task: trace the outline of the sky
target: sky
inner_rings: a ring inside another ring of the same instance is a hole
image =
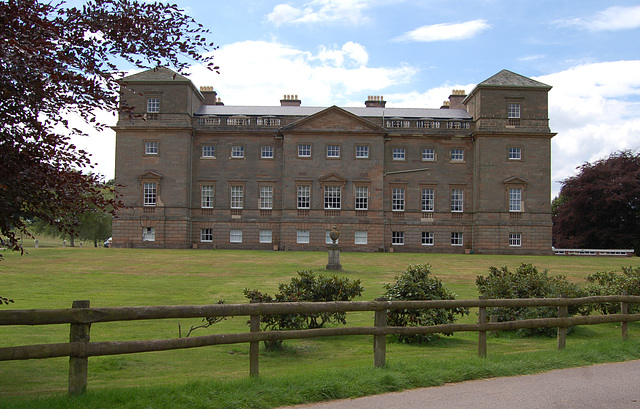
[[[535,79],[553,87],[549,95],[550,130],[557,134],[552,140],[552,198],[558,194],[562,180],[576,173],[578,167],[586,162],[593,162],[619,150],[640,149],[640,1],[563,0],[312,0],[308,1],[262,0],[176,0],[179,7],[212,32],[210,37],[220,48],[212,52],[221,74],[216,74],[196,65],[191,68],[190,79],[198,86],[213,86],[225,105],[260,105],[277,106],[284,95],[298,95],[304,106],[362,106],[369,95],[383,95],[388,107],[415,107],[438,108],[454,89],[463,89],[468,93],[479,83],[504,69]],[[115,135],[111,130],[75,143],[92,153],[97,166],[94,170],[109,179],[114,177]],[[106,112],[101,118],[114,125],[114,117]]]

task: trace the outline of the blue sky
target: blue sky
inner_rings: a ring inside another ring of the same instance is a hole
[[[236,0],[208,1],[178,0],[178,6],[212,31],[211,38],[221,48],[213,53],[222,73],[218,75],[193,66],[191,78],[197,86],[212,85],[226,105],[277,105],[284,94],[296,94],[306,106],[362,106],[368,95],[383,95],[389,107],[439,107],[453,89],[472,90],[475,85],[505,68],[553,86],[550,96],[550,127],[557,134],[552,141],[552,196],[558,195],[559,181],[575,172],[577,165],[594,161],[619,149],[640,149],[640,1],[544,0],[326,0],[294,1]],[[105,133],[88,141],[78,141],[78,145],[94,153],[98,172],[113,178],[115,137]]]

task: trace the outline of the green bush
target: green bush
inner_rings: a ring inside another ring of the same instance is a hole
[[[455,300],[455,294],[444,286],[441,280],[431,274],[431,266],[427,264],[420,264],[416,265],[409,265],[406,271],[395,277],[395,284],[388,283],[384,284],[386,291],[383,296],[391,301],[420,300]],[[410,309],[392,310],[387,313],[387,325],[392,326],[426,326],[456,323],[456,315],[463,316],[469,313],[467,308],[458,307],[450,309]],[[405,343],[416,343],[427,342],[433,339],[434,334],[419,334],[415,335],[399,335],[398,340]],[[450,332],[444,335],[451,335]]]
[[[491,299],[556,298],[564,295],[570,298],[583,297],[587,295],[586,291],[577,285],[570,282],[563,276],[548,277],[548,270],[539,272],[536,267],[529,264],[522,263],[514,272],[509,271],[507,267],[497,268],[492,266],[487,277],[481,276],[476,277],[476,285],[481,296]],[[510,321],[540,318],[552,318],[558,316],[558,307],[496,307],[487,309],[488,315],[498,315],[498,321]],[[536,335],[556,336],[556,328],[533,328],[516,330],[524,336]],[[591,310],[590,306],[569,306],[568,310],[569,316],[579,314],[587,315]]]
[[[299,277],[295,277],[287,284],[279,284],[279,292],[274,296],[255,290],[243,289],[244,296],[250,300],[264,303],[281,302],[313,302],[350,301],[361,295],[364,289],[361,285],[361,280],[351,280],[344,277],[317,275],[312,270],[304,270],[297,273]],[[262,331],[277,330],[295,330],[321,328],[327,323],[346,324],[346,312],[327,312],[326,313],[304,314],[293,314],[271,315],[261,317],[261,327]],[[270,348],[281,346],[282,341],[265,341],[265,347]]]
[[[622,273],[617,273],[613,271],[606,272],[602,271],[587,275],[586,280],[587,282],[586,289],[589,294],[595,296],[620,295],[625,292],[629,295],[640,295],[640,267],[622,267]],[[603,314],[615,314],[621,312],[620,303],[603,303],[594,305],[594,309]],[[640,312],[640,305],[636,304],[629,304],[629,313],[636,313]]]

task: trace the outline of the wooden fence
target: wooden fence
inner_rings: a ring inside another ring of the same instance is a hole
[[[640,314],[628,314],[628,303],[640,303],[640,296],[621,295],[577,298],[515,299],[444,300],[438,301],[390,301],[384,300],[351,302],[223,304],[194,306],[163,306],[90,308],[90,301],[74,301],[71,309],[0,310],[0,325],[33,325],[70,324],[70,340],[66,343],[32,345],[0,348],[0,361],[49,358],[69,356],[70,360],[68,392],[71,396],[85,393],[87,387],[88,357],[190,348],[223,344],[250,343],[250,376],[259,376],[259,342],[266,341],[352,335],[373,335],[374,367],[384,367],[386,360],[386,334],[423,334],[471,331],[478,332],[478,356],[486,356],[486,332],[527,328],[558,327],[558,349],[564,348],[566,343],[566,328],[571,326],[621,322],[622,338],[627,338],[627,322],[640,321]],[[91,324],[119,321],[213,317],[211,316],[250,316],[250,333],[217,334],[187,338],[130,341],[90,342]],[[260,317],[264,315],[291,314],[295,313],[349,312],[366,311],[374,312],[374,327],[344,327],[281,331],[260,331]],[[449,324],[420,327],[387,327],[386,312],[390,310],[428,308],[453,308],[458,307],[479,308],[478,324]],[[549,306],[558,307],[558,317],[504,322],[487,322],[486,308],[499,307],[532,307]],[[567,317],[568,306],[591,303],[621,303],[621,314]]]

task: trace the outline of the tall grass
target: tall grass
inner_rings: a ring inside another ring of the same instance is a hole
[[[510,375],[592,363],[640,358],[639,326],[634,324],[630,326],[630,341],[622,342],[615,324],[579,328],[568,340],[566,351],[555,352],[555,340],[546,338],[525,339],[503,334],[488,339],[488,359],[477,359],[477,333],[458,333],[429,345],[415,346],[389,342],[387,356],[390,367],[373,371],[372,337],[344,337],[289,341],[285,350],[278,353],[260,353],[260,379],[248,379],[248,345],[226,345],[185,350],[89,358],[89,391],[86,397],[69,400],[65,396],[69,359],[0,362],[0,407],[48,407],[197,408],[240,407],[263,408],[332,398],[347,397],[491,376]],[[110,249],[89,247],[73,248],[30,248],[25,256],[6,252],[0,266],[0,294],[15,299],[16,303],[4,308],[68,308],[75,299],[90,299],[93,306],[209,304],[221,298],[230,303],[247,302],[242,296],[242,287],[256,288],[271,293],[302,269],[325,270],[327,253],[299,252]],[[587,273],[640,265],[638,258],[519,257],[509,256],[343,253],[340,259],[345,270],[340,275],[362,280],[365,301],[383,294],[383,284],[389,282],[409,264],[430,263],[435,274],[462,299],[478,298],[474,283],[476,275],[487,274],[489,266],[516,266],[523,262],[550,269],[550,274],[566,274],[571,281],[582,282]],[[179,324],[184,330],[199,323],[198,319],[94,324],[91,329],[91,341],[104,341],[171,338],[177,337]],[[31,327],[0,327],[0,347],[68,341],[68,325]],[[237,317],[198,331],[194,335],[247,331],[246,317]],[[373,317],[371,313],[348,314],[348,325],[371,325]],[[471,323],[477,318],[473,312],[466,320]]]

